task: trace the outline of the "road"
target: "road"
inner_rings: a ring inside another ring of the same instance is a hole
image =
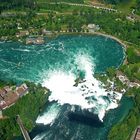
[[[79,4],[75,3],[63,2],[48,2],[50,3],[46,2],[42,2],[42,3],[47,4],[54,4],[52,5],[59,4],[63,4],[67,5],[74,6],[86,7],[100,9],[114,12],[118,12],[116,11],[118,10],[114,9],[101,6],[98,6],[86,4]],[[41,2],[40,1],[40,3],[41,3]]]

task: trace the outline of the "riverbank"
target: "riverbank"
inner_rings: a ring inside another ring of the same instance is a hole
[[[112,35],[109,35],[102,32],[95,32],[91,33],[85,32],[87,33],[81,32],[83,33],[76,33],[71,32],[67,33],[56,33],[59,35],[57,36],[66,34],[69,35],[73,34],[76,35],[83,35],[81,34],[86,35],[98,35],[113,39],[114,40],[121,44],[124,48],[124,54],[125,54],[123,62],[121,65],[129,64],[128,63],[126,53],[126,51],[128,47],[128,45],[126,45],[126,43],[122,40]]]
[[[125,42],[122,40],[112,35],[107,34],[103,32],[90,32],[92,33],[88,32],[67,32],[59,31],[61,32],[53,31],[51,35],[42,35],[38,36],[38,35],[31,36],[27,36],[26,39],[31,38],[31,39],[34,38],[32,39],[37,38],[38,40],[40,40],[38,39],[43,40],[43,36],[44,38],[47,37],[51,39],[53,39],[59,36],[60,35],[99,35],[113,39],[120,43],[125,49],[126,50],[128,48]],[[42,41],[40,42],[39,43],[39,44],[43,44],[46,42]],[[38,45],[38,41],[35,42],[33,43]],[[6,39],[6,43],[8,41],[8,42],[13,40],[7,40]],[[17,41],[21,42],[21,39],[17,40]],[[30,41],[29,43],[27,39],[27,44],[30,44]],[[23,41],[23,43],[26,43],[26,41]],[[13,41],[15,41],[14,39]]]
[[[124,41],[112,35],[106,34],[102,32],[95,32],[91,33],[87,32],[83,32],[79,33],[75,32],[76,33],[72,32],[67,32],[69,33],[56,33],[59,35],[57,36],[62,35],[66,35],[64,34],[71,35],[71,34],[78,35],[100,35],[105,37],[110,38],[116,41],[122,45],[124,47],[125,51],[125,53],[128,47]],[[126,61],[126,60],[124,60],[124,64],[128,63]],[[125,56],[125,58],[126,58],[126,57]]]
[[[28,45],[33,45],[31,44],[38,45],[43,45],[45,42],[46,44],[45,40],[46,36],[49,40],[52,40],[61,35],[88,35],[92,36],[97,35],[106,37],[114,40],[121,44],[124,48],[124,55],[125,53],[124,59],[122,65],[124,65],[128,63],[126,53],[126,51],[128,47],[124,41],[112,35],[107,34],[102,32],[91,32],[93,33],[87,32],[51,32],[50,30],[51,34],[51,35],[48,36],[48,35],[35,36],[31,37],[30,36],[28,37],[27,35],[26,39],[21,42],[21,40],[17,40],[20,42]]]
[[[114,40],[121,44],[124,48],[124,55],[125,53],[124,59],[122,65],[129,63],[127,61],[126,51],[128,47],[124,41],[112,35],[106,34],[102,32],[90,32],[92,33],[88,32],[55,32],[53,33],[49,37],[47,36],[43,36],[44,38],[47,37],[51,40],[52,40],[61,35],[88,35],[92,36],[97,35],[106,37]],[[41,42],[40,45],[45,43],[45,41],[42,37],[43,42],[42,40],[42,44]],[[38,38],[38,37],[39,36],[35,37]]]
[[[112,35],[106,34],[102,32],[91,32],[93,33],[85,32],[57,32],[56,34],[55,32],[55,37],[61,35],[99,35],[110,38],[117,41],[119,43],[125,48],[125,52],[128,47],[125,42],[118,38]],[[52,39],[53,39],[53,38],[52,37]]]
[[[122,64],[120,65],[124,65],[128,63],[126,53],[126,51],[128,47],[128,45],[126,45],[126,43],[122,40],[112,35],[106,34],[102,32],[91,32],[93,33],[85,32],[59,32],[55,33],[52,37],[49,38],[52,39],[53,39],[61,35],[88,35],[92,36],[97,35],[106,37],[114,40],[121,44],[124,48],[124,59]]]

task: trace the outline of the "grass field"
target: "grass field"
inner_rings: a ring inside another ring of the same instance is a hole
[[[137,3],[137,0],[128,0],[125,2],[123,2],[119,4],[116,6],[118,10],[119,9],[121,11],[125,13],[130,13],[132,11],[133,7],[135,7]]]
[[[39,2],[37,3],[52,2],[62,2],[77,3],[85,3],[85,4],[89,3],[97,5],[95,4],[99,5],[103,5],[102,4],[105,6],[113,7],[124,13],[130,13],[132,11],[133,7],[135,7],[137,3],[137,0],[127,0],[123,2],[121,2],[121,3],[116,5],[112,5],[112,6],[108,4],[107,5],[104,3],[102,3],[98,0],[36,0]]]
[[[37,0],[37,2],[63,2],[76,3],[84,3],[84,0]]]

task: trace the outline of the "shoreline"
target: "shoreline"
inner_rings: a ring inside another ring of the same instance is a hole
[[[53,32],[53,35],[49,36],[49,37],[46,35],[42,36],[44,35],[36,35],[33,37],[47,37],[51,39],[53,39],[61,35],[98,35],[113,39],[119,43],[126,49],[127,49],[127,47],[126,43],[123,42],[126,42],[112,35],[107,34],[102,32],[92,32],[94,33],[86,32]],[[0,43],[11,42],[15,41],[13,40],[0,40]],[[18,42],[23,43],[25,43],[18,40],[17,41]],[[27,38],[31,37],[29,36],[25,37]],[[44,44],[43,42],[42,44]]]
[[[61,35],[91,35],[92,36],[96,35],[106,37],[114,40],[121,44],[124,50],[124,57],[122,63],[123,64],[119,64],[121,65],[117,67],[120,67],[122,65],[127,64],[127,58],[126,51],[128,47],[124,42],[125,41],[121,40],[118,38],[112,35],[107,34],[100,32],[95,32],[91,33],[87,32],[60,32],[55,34],[57,35],[54,37],[57,37]],[[54,38],[53,36],[52,38]]]
[[[87,32],[60,32],[56,33],[56,36],[55,37],[60,35],[97,35],[102,36],[113,39],[122,45],[125,49],[126,51],[127,47],[127,46],[124,42],[124,41],[112,35],[106,34],[102,32],[95,32],[91,33]],[[50,38],[54,38],[54,37],[50,37]],[[44,37],[46,37],[45,35]]]
[[[43,36],[42,35],[38,36],[34,36],[35,38],[38,37],[42,37],[46,38],[47,37],[51,40],[56,38],[62,35],[86,35],[95,36],[93,35],[101,36],[112,39],[119,43],[120,44],[121,44],[124,49],[124,57],[122,63],[119,67],[122,65],[127,64],[127,58],[126,51],[128,47],[124,41],[112,35],[107,34],[102,32],[92,32],[94,33],[86,32],[53,32],[53,33],[52,35],[48,37],[47,35]],[[4,43],[2,42],[11,42],[14,40],[8,40],[6,41],[0,41],[0,42]],[[18,39],[17,42],[22,43],[28,45],[23,41],[24,42],[20,42]],[[45,42],[41,44],[32,44],[35,45],[41,45],[45,44]],[[30,36],[27,36],[28,39]]]

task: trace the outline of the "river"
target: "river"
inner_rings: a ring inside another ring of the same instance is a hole
[[[125,56],[123,45],[112,39],[107,37],[94,35],[95,36],[83,35],[62,35],[49,42],[46,38],[46,43],[42,45],[25,45],[15,42],[0,43],[0,78],[2,79],[13,80],[17,82],[21,82],[27,80],[32,81],[36,83],[40,83],[51,90],[51,94],[49,98],[49,102],[42,113],[38,117],[36,121],[37,127],[30,133],[31,137],[35,140],[103,140],[107,140],[107,134],[112,125],[122,120],[127,115],[133,104],[131,100],[127,98],[122,98],[122,94],[115,92],[112,90],[108,91],[104,88],[102,83],[94,78],[94,73],[104,73],[108,67],[113,66],[117,68],[122,64]],[[76,78],[81,77],[85,80],[76,86],[74,86]]]

